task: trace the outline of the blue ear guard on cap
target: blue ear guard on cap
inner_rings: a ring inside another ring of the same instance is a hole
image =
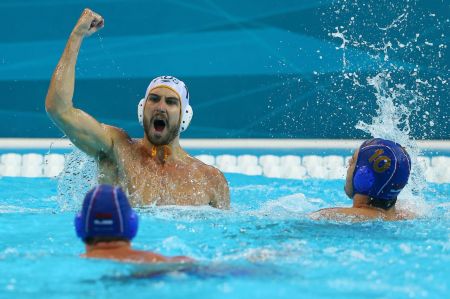
[[[396,200],[397,196],[407,183],[411,168],[411,161],[409,156],[402,146],[392,141],[386,140],[380,138],[376,138],[367,141],[362,144],[359,151],[355,168],[353,175],[353,195],[357,193],[369,196],[374,199],[387,201]]]
[[[369,167],[365,166],[361,166],[358,170],[357,172],[356,170],[354,175],[353,182],[353,189],[360,191],[357,193],[365,192],[363,193],[368,193],[374,184],[375,183],[375,179],[373,174]]]
[[[138,228],[138,216],[132,209],[125,194],[121,188],[115,187],[108,185],[99,185],[88,192],[85,197],[81,211],[76,215],[74,223],[77,236],[84,241],[88,238],[101,237],[123,238],[128,240],[132,240],[136,236]]]

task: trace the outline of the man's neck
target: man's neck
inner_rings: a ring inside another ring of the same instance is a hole
[[[143,140],[142,138],[143,145],[147,153],[155,160],[163,164],[169,161],[173,161],[181,157],[184,152],[181,147],[179,143],[179,138],[178,136],[168,144],[162,145],[153,145],[147,137],[148,136],[144,136]]]
[[[364,208],[376,210],[381,211],[387,214],[396,212],[395,206],[391,207],[389,210],[385,210],[377,207],[375,207],[369,204],[370,202],[370,197],[366,195],[359,194],[355,194],[353,197],[353,208]]]
[[[93,245],[90,245],[86,244],[86,253],[90,253],[97,250],[107,250],[126,249],[131,249],[131,243],[126,241],[112,241],[110,242],[99,242]]]
[[[353,208],[370,208],[369,201],[369,196],[360,194],[354,194],[353,199]]]

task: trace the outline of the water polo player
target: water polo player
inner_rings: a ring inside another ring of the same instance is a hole
[[[108,185],[99,185],[87,193],[84,200],[81,211],[75,216],[75,229],[78,237],[81,238],[86,245],[86,253],[82,256],[89,258],[109,259],[126,262],[141,263],[192,263],[192,259],[182,256],[169,258],[152,252],[135,250],[131,246],[131,240],[136,236],[138,229],[138,217],[131,207],[125,194],[121,188]]]
[[[395,206],[398,195],[405,186],[407,184],[411,169],[411,161],[409,155],[403,147],[395,142],[379,138],[375,138],[364,142],[354,154],[349,163],[346,180],[345,189],[347,196],[353,199],[353,207],[349,208],[333,208],[323,209],[312,214],[311,217],[315,219],[329,219],[340,220],[347,219],[349,215],[355,220],[373,219],[396,220],[406,219],[414,217],[409,212],[397,210]]]
[[[88,114],[74,107],[72,101],[75,82],[75,67],[80,47],[83,39],[105,26],[103,18],[89,9],[85,9],[72,32],[59,62],[53,74],[46,100],[46,109],[49,116],[77,147],[98,161],[99,182],[121,186],[129,193],[132,204],[183,205],[208,205],[225,209],[229,207],[229,189],[223,174],[217,169],[203,163],[187,154],[179,145],[179,134],[188,128],[193,112],[189,102],[189,93],[185,84],[179,79],[169,76],[157,77],[151,81],[142,100],[138,103],[138,114],[139,120],[144,129],[144,136],[140,139],[133,139],[121,129],[100,123]]]

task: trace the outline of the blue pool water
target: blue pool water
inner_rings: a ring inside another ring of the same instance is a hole
[[[449,1],[365,0],[288,1],[282,5],[274,5],[275,1],[260,0],[257,5],[249,1],[119,1],[93,1],[93,8],[105,17],[106,28],[83,43],[77,65],[77,80],[74,104],[104,122],[123,128],[133,136],[142,136],[142,129],[136,120],[136,106],[150,77],[171,71],[189,84],[195,116],[191,129],[182,137],[209,138],[366,138],[373,136],[395,140],[410,149],[414,139],[449,139],[448,45]],[[153,276],[145,275],[147,268],[107,261],[80,259],[84,246],[74,235],[73,218],[87,184],[94,175],[75,168],[78,178],[60,181],[49,179],[0,178],[0,298],[352,298],[450,298],[450,184],[428,184],[413,195],[423,199],[426,205],[400,200],[399,204],[412,209],[423,216],[413,221],[350,223],[314,222],[306,215],[320,208],[351,205],[343,193],[343,180],[289,180],[228,174],[232,203],[230,211],[218,211],[210,208],[150,207],[140,211],[140,231],[134,243],[135,248],[154,251],[167,255],[188,255],[198,260],[197,266],[188,270]],[[2,98],[0,135],[4,137],[58,137],[62,135],[48,120],[43,105],[50,74],[60,56],[69,32],[86,3],[76,0],[68,3],[61,1],[38,1],[32,5],[24,5],[25,1],[4,1],[0,5],[1,20],[10,28],[0,44]],[[134,20],[133,30],[120,24],[124,15]],[[326,150],[327,154],[350,155],[351,150]],[[16,15],[23,15],[30,26],[18,26]],[[36,6],[45,7],[42,17],[35,17]],[[423,151],[422,156],[442,155],[434,151]],[[158,17],[169,12],[175,22]],[[221,154],[245,152],[221,150]],[[292,153],[280,150],[279,155]],[[55,151],[44,149],[41,154]]]
[[[290,180],[227,174],[231,189],[232,206],[230,211],[219,211],[208,208],[151,207],[140,211],[141,219],[140,230],[134,244],[136,248],[155,251],[167,255],[189,255],[200,261],[198,266],[187,271],[156,276],[138,277],[134,274],[147,271],[135,266],[106,261],[81,259],[77,256],[83,252],[83,245],[75,236],[73,225],[74,211],[62,211],[56,198],[58,180],[50,179],[0,178],[0,298],[147,298],[396,298],[447,298],[449,293],[450,261],[450,215],[448,202],[450,184],[429,184],[424,193],[425,199],[431,210],[422,218],[410,221],[386,223],[377,221],[353,224],[348,223],[314,222],[307,217],[308,213],[324,207],[351,204],[342,191],[343,180]]]

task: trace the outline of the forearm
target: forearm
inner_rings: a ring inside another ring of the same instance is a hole
[[[101,16],[85,8],[69,38],[63,53],[53,74],[46,99],[46,109],[50,117],[53,121],[67,136],[75,145],[88,154],[92,156],[97,156],[101,153],[107,154],[111,153],[112,145],[112,134],[110,128],[103,125],[90,115],[80,110],[73,107],[72,99],[74,94],[75,76],[75,68],[79,51],[83,38],[90,35],[103,27],[103,20]]]
[[[309,215],[312,219],[317,220],[321,219],[323,220],[346,221],[362,221],[370,219],[380,218],[384,218],[384,214],[378,211],[373,209],[355,208],[343,208],[338,207],[334,208],[330,208],[322,209]]]
[[[83,39],[82,35],[72,32],[63,53],[53,74],[46,99],[46,110],[51,115],[64,113],[64,112],[73,108],[72,100],[74,91],[75,79],[75,67],[80,47]]]

